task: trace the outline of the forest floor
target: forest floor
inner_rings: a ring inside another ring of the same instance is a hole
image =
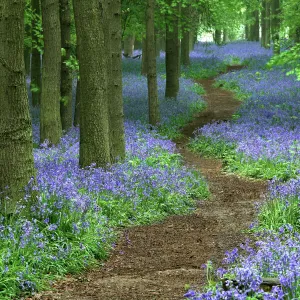
[[[203,286],[206,282],[206,271],[201,267],[210,259],[215,266],[220,266],[225,252],[234,248],[244,241],[247,234],[242,231],[248,228],[255,217],[255,211],[254,204],[262,199],[267,190],[267,182],[242,178],[232,174],[227,174],[222,171],[222,162],[216,159],[204,158],[189,151],[186,146],[195,129],[213,121],[230,119],[240,104],[231,92],[218,88],[213,87],[214,79],[205,79],[199,81],[206,91],[205,99],[208,105],[206,110],[195,116],[194,120],[181,130],[185,136],[176,142],[178,150],[182,155],[187,166],[200,171],[208,182],[211,195],[211,199],[203,201],[199,200],[197,209],[190,215],[169,217],[163,222],[146,226],[138,226],[125,229],[109,259],[105,262],[102,268],[91,270],[77,276],[70,276],[54,285],[55,291],[44,292],[31,299],[96,300],[134,300],[155,299],[168,300],[183,299],[185,283],[194,286]],[[229,71],[233,70],[238,67],[229,67]]]

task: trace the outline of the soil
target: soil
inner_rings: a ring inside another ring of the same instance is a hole
[[[148,226],[138,226],[124,230],[111,256],[104,264],[102,268],[88,271],[78,276],[70,276],[54,285],[56,291],[50,291],[37,295],[32,299],[113,300],[139,300],[150,299],[170,300],[183,299],[184,289],[185,284],[201,287],[206,283],[206,272],[202,266],[210,259],[215,266],[221,266],[222,260],[226,251],[234,248],[244,241],[247,234],[243,232],[255,218],[255,212],[254,203],[262,199],[266,191],[267,183],[262,181],[250,180],[222,172],[222,162],[215,159],[204,158],[190,152],[186,146],[195,129],[216,120],[229,120],[240,104],[229,91],[213,87],[214,79],[206,79],[198,81],[206,90],[205,99],[209,105],[206,110],[195,116],[194,120],[181,130],[185,136],[176,142],[178,150],[183,156],[186,165],[200,171],[207,180],[212,195],[209,200],[199,199],[196,211],[192,215],[178,216],[171,216],[161,223]],[[239,66],[229,67],[228,71],[237,70]]]

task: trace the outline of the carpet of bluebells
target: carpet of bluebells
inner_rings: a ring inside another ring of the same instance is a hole
[[[93,166],[83,169],[79,169],[79,128],[73,128],[66,133],[56,147],[50,147],[46,142],[39,146],[38,108],[31,109],[33,123],[34,159],[37,172],[36,181],[33,187],[37,194],[36,200],[31,206],[31,216],[22,217],[23,206],[19,206],[13,219],[0,218],[0,299],[7,299],[32,293],[47,287],[50,282],[67,273],[75,273],[106,258],[113,247],[120,228],[133,225],[146,224],[159,221],[171,214],[184,214],[191,213],[195,207],[195,199],[204,199],[209,196],[207,185],[199,173],[184,167],[180,155],[175,152],[175,144],[168,137],[178,135],[178,129],[191,118],[194,111],[204,109],[204,102],[195,90],[193,81],[182,78],[180,91],[176,104],[165,102],[163,93],[165,81],[163,74],[163,57],[158,64],[161,70],[158,77],[161,118],[161,126],[157,129],[149,129],[147,125],[147,83],[145,78],[139,75],[141,61],[124,60],[124,92],[126,119],[125,123],[126,143],[126,161],[110,166],[104,170]],[[24,201],[29,200],[29,194]]]
[[[252,229],[257,235],[255,245],[251,246],[248,242],[233,250],[227,252],[224,261],[224,268],[220,268],[212,275],[217,277],[210,281],[204,291],[200,292],[195,289],[188,290],[184,297],[195,300],[202,299],[300,299],[300,211],[299,207],[300,193],[300,94],[300,83],[292,76],[286,76],[285,71],[278,67],[272,70],[265,68],[266,63],[272,54],[270,50],[262,49],[258,43],[242,42],[229,44],[218,49],[210,54],[218,53],[226,59],[226,52],[249,67],[238,71],[220,75],[218,85],[235,91],[238,98],[244,100],[240,108],[234,116],[233,120],[208,124],[196,132],[196,136],[191,144],[191,148],[205,155],[213,155],[224,159],[228,169],[247,176],[269,179],[269,192],[264,203],[258,204],[258,219],[252,224]],[[281,285],[264,292],[260,285],[263,277],[279,279]],[[224,278],[228,279],[225,288],[221,282]],[[208,272],[211,268],[210,262],[206,266]],[[199,50],[203,51],[203,46],[199,45]]]

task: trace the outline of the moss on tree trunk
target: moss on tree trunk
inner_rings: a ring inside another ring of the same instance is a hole
[[[32,133],[25,79],[24,50],[24,17],[25,1],[21,0],[4,0],[0,2],[0,10],[1,14],[0,23],[0,101],[1,108],[0,113],[0,193],[1,213],[9,214],[14,212],[16,204],[24,195],[24,188],[35,174],[32,150]],[[9,200],[4,197],[9,196]]]

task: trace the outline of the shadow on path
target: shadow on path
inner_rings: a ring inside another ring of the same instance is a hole
[[[222,173],[222,164],[220,160],[203,158],[190,152],[186,147],[189,138],[195,129],[215,120],[228,120],[241,103],[234,99],[232,93],[212,86],[214,79],[199,80],[206,92],[207,109],[196,116],[193,121],[182,130],[184,137],[177,142],[178,151],[183,155],[186,165],[201,171],[208,181],[212,195],[211,199],[207,201],[199,201],[197,210],[192,215],[184,216],[174,216],[167,218],[164,222],[148,226],[138,226],[124,230],[123,234],[110,258],[105,264],[103,268],[90,271],[76,277],[70,277],[56,285],[57,292],[48,292],[33,299],[94,300],[139,300],[152,299],[168,300],[183,299],[184,285],[188,283],[192,285],[205,285],[205,272],[201,266],[209,260],[217,264],[221,263],[225,252],[239,245],[246,237],[240,230],[246,229],[254,219],[254,203],[262,198],[266,190],[266,183],[261,181],[247,180],[234,175]],[[230,70],[237,69],[233,66]]]

